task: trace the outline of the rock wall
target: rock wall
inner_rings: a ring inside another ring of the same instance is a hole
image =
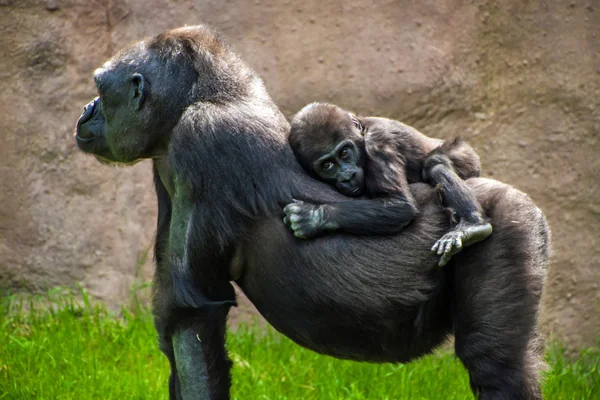
[[[264,79],[271,95],[288,117],[308,102],[318,100],[336,102],[360,114],[374,114],[400,119],[435,137],[450,138],[461,134],[481,155],[485,175],[510,183],[529,194],[547,214],[553,232],[554,254],[545,296],[544,329],[573,347],[596,345],[600,334],[600,186],[599,182],[600,158],[600,5],[596,0],[537,2],[517,0],[475,3],[456,0],[394,1],[307,1],[75,0],[0,0],[0,196],[0,288],[13,291],[34,290],[81,283],[94,295],[113,304],[128,300],[131,286],[149,280],[152,269],[150,261],[155,209],[149,164],[143,162],[131,169],[111,169],[78,152],[70,135],[82,106],[95,95],[91,72],[128,41],[185,24],[207,23],[219,29]]]

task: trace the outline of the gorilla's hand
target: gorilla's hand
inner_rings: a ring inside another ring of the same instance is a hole
[[[320,234],[324,229],[324,216],[323,207],[319,205],[315,205],[303,202],[304,201],[294,200],[294,202],[287,205],[283,210],[285,214],[284,222],[294,233],[296,237],[304,239],[310,239]]]

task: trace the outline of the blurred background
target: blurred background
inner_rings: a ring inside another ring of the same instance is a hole
[[[0,267],[0,293],[39,292],[81,284],[92,296],[113,306],[131,301],[132,291],[144,301],[152,274],[152,250],[156,209],[149,162],[143,162],[130,169],[109,168],[78,151],[71,134],[84,105],[96,95],[91,72],[128,42],[185,24],[206,23],[216,28],[263,78],[272,97],[287,117],[311,101],[331,101],[362,115],[378,115],[402,120],[428,135],[447,139],[461,135],[480,153],[484,175],[504,181],[529,194],[547,215],[553,235],[553,253],[541,321],[544,331],[573,349],[597,345],[600,326],[600,2],[593,0],[535,2],[522,0],[488,1],[434,0],[412,1],[306,1],[79,0],[0,0]],[[233,322],[252,313],[252,307],[244,301],[234,315]]]

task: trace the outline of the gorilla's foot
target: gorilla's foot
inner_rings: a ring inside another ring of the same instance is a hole
[[[462,249],[487,238],[492,232],[492,224],[485,222],[479,223],[467,222],[461,221],[454,229],[447,233],[435,243],[431,250],[441,256],[440,260],[438,264],[441,267],[447,264],[453,255],[459,253]]]

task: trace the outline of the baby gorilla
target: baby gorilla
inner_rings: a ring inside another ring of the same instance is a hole
[[[434,244],[431,250],[442,256],[438,265],[443,266],[464,247],[483,240],[491,234],[493,228],[486,220],[481,207],[463,180],[480,175],[480,159],[470,146],[458,139],[448,142],[427,137],[413,128],[394,120],[371,117],[357,117],[335,105],[322,103],[311,103],[296,114],[291,123],[289,142],[299,162],[312,176],[333,186],[344,195],[352,197],[367,195],[364,199],[317,205],[296,201],[286,206],[284,222],[292,229],[297,237],[310,238],[327,231],[342,231],[360,235],[393,234],[398,232],[418,214],[417,204],[410,191],[409,183],[426,182],[439,187],[444,203],[459,220],[457,225]]]

